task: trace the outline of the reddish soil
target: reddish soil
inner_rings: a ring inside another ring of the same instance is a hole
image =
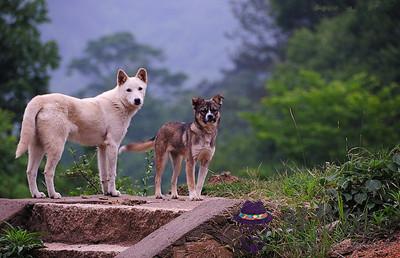
[[[362,258],[360,257],[367,258],[383,257],[390,258],[400,258],[400,232],[393,238],[395,239],[387,240],[381,240],[375,243],[367,245],[362,245],[358,247],[357,248],[349,257],[354,258]]]
[[[383,240],[378,240],[374,243],[368,243],[370,244],[362,243],[353,243],[351,239],[344,240],[333,247],[329,257],[338,257],[361,258],[400,258],[400,232],[399,232],[389,239]]]
[[[221,173],[222,174],[211,176],[208,180],[208,184],[213,185],[224,183],[233,183],[239,181],[239,178],[230,174],[232,173],[228,171],[225,171]]]

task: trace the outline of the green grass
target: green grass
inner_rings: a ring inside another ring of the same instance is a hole
[[[238,182],[230,184],[206,185],[203,192],[210,196],[256,200],[261,199],[280,215],[275,217],[268,230],[260,234],[266,246],[258,256],[265,257],[326,257],[333,244],[348,238],[356,240],[366,240],[388,235],[399,229],[400,221],[400,162],[399,147],[389,151],[370,152],[364,149],[354,149],[349,152],[348,160],[342,164],[337,165],[327,163],[324,167],[311,169],[288,166],[280,173],[267,179],[260,176],[266,173],[258,169],[248,170],[247,175]],[[336,227],[328,227],[334,223]],[[367,198],[359,198],[365,195]]]

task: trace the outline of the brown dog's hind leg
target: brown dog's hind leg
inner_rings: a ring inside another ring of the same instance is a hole
[[[162,175],[164,171],[167,159],[167,153],[163,152],[157,152],[155,156],[156,173],[155,178],[155,193],[156,199],[163,199],[163,197],[161,189],[161,181]]]
[[[181,171],[181,165],[183,157],[182,155],[170,153],[170,157],[173,167],[173,174],[171,180],[171,198],[174,199],[178,199],[177,184],[178,178]]]

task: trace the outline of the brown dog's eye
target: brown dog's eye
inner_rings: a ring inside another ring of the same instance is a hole
[[[132,92],[132,89],[129,88],[125,91],[129,92]]]
[[[141,87],[139,87],[138,90],[140,91],[144,88]]]

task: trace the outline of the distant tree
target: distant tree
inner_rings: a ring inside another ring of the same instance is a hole
[[[134,36],[127,32],[121,32],[101,37],[98,39],[89,41],[82,57],[73,59],[69,65],[69,72],[77,72],[84,76],[89,82],[89,85],[80,93],[84,95],[92,95],[110,89],[111,85],[115,86],[115,73],[118,68],[124,68],[130,75],[134,74],[139,67],[145,67],[148,71],[152,87],[151,88],[158,87],[158,90],[164,93],[170,93],[179,89],[182,84],[186,79],[186,75],[182,73],[172,73],[166,68],[161,66],[164,57],[162,51],[147,45],[137,42]]]
[[[358,74],[346,81],[336,80],[328,82],[319,74],[312,71],[301,70],[293,73],[278,73],[268,83],[269,96],[262,99],[260,112],[254,113],[248,113],[244,116],[253,124],[258,139],[267,145],[273,145],[276,150],[275,160],[294,160],[305,165],[316,164],[327,161],[343,160],[348,149],[357,146],[376,148],[386,147],[394,145],[400,140],[400,121],[396,118],[400,117],[400,85],[393,83],[380,88],[376,91],[368,90],[380,85],[380,81],[364,74]]]
[[[334,17],[349,9],[354,8],[357,0],[332,0],[328,1],[324,0],[304,0],[300,1],[286,0],[269,0],[271,7],[271,11],[270,13],[278,27],[283,31],[290,34],[296,29],[305,28],[312,29],[321,22],[321,20]]]
[[[286,65],[296,68],[311,69],[317,71],[328,79],[348,79],[357,73],[364,72],[376,76],[385,86],[391,82],[400,82],[400,32],[400,1],[382,1],[367,0],[358,1],[354,8],[346,10],[340,15],[330,19],[326,19],[316,26],[314,30],[302,29],[297,30],[290,39],[288,43]]]
[[[29,196],[29,191],[26,182],[26,172],[25,174],[27,160],[25,155],[19,159],[15,160],[15,152],[17,144],[17,140],[15,136],[9,134],[8,132],[12,130],[13,126],[12,120],[14,115],[8,111],[0,110],[0,179],[0,198],[20,198]]]
[[[49,70],[57,68],[59,61],[59,57],[56,43],[53,41],[41,42],[38,26],[49,21],[47,15],[46,1],[40,0],[31,1],[27,0],[2,0],[0,4],[0,108],[14,112],[16,115],[13,117],[14,121],[20,121],[26,104],[34,95],[47,93],[49,78]]]

